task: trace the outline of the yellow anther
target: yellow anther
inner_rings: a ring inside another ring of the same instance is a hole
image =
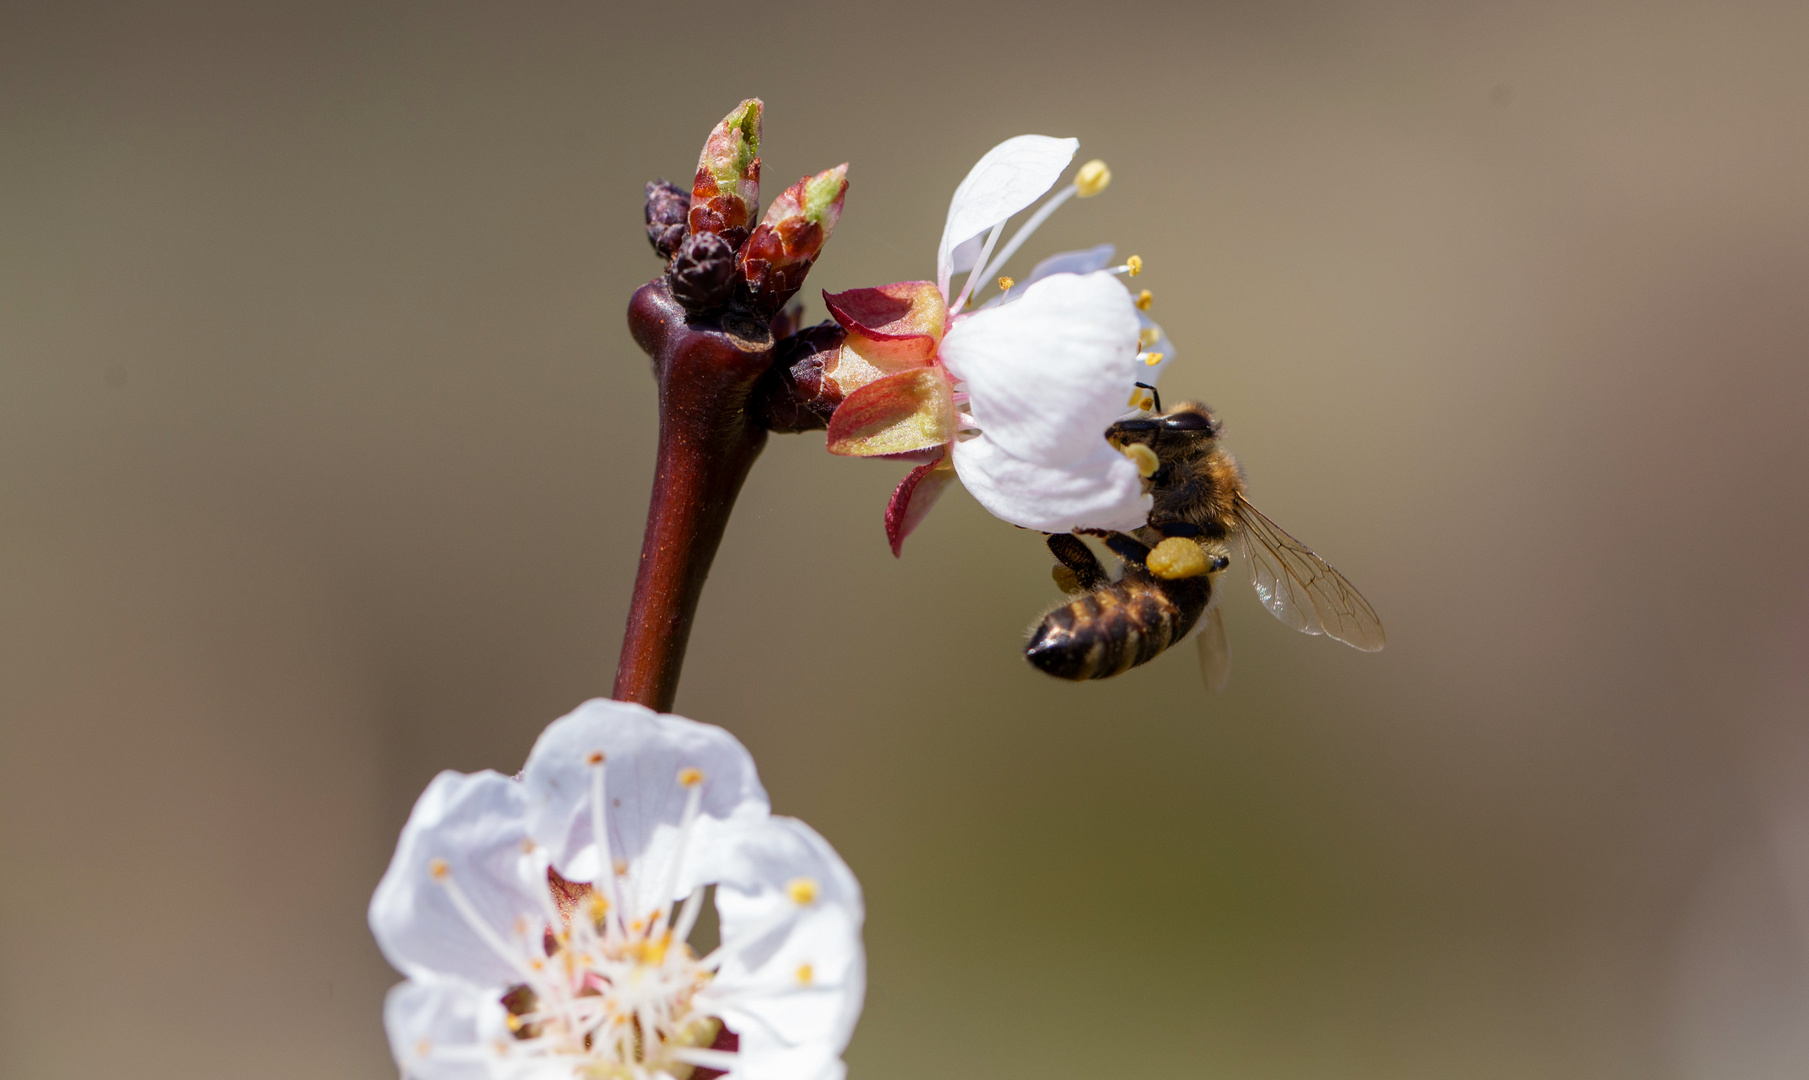
[[[1160,462],[1154,450],[1146,444],[1134,443],[1122,447],[1122,453],[1136,465],[1140,476],[1147,478],[1154,475],[1160,467]]]
[[[613,869],[617,877],[624,877],[627,875],[629,867],[626,860],[618,858],[613,861]]]
[[[1015,284],[1014,279],[1008,276],[1002,276],[998,278],[998,286],[1001,291],[1009,291]]]
[[[1201,545],[1192,539],[1180,537],[1168,537],[1157,544],[1146,559],[1146,565],[1150,572],[1160,578],[1172,580],[1202,575],[1206,573],[1209,567],[1207,556]]]
[[[796,969],[795,976],[798,983],[803,986],[809,986],[814,980],[814,970],[812,965],[808,963],[803,963]]]
[[[414,1050],[416,1055],[422,1057],[426,1057],[431,1054],[433,1047],[432,1043],[429,1039],[421,1038],[415,1045]]]
[[[1160,352],[1153,352],[1147,354],[1144,358],[1146,365],[1152,367],[1160,364],[1165,357],[1165,354]]]
[[[1135,301],[1136,307],[1141,310],[1149,310],[1153,302],[1153,295],[1149,289],[1142,289]]]
[[[1075,175],[1076,194],[1083,199],[1099,194],[1110,184],[1111,172],[1104,160],[1094,159],[1082,165]]]
[[[702,783],[704,776],[702,770],[694,767],[688,767],[681,770],[678,775],[678,781],[681,786],[692,787]]]
[[[513,1033],[519,1032],[523,1024],[519,1018],[513,1014],[505,1014],[505,1022],[512,1034]]]
[[[1132,277],[1138,276],[1141,272],[1143,267],[1143,260],[1137,255],[1132,255],[1127,258],[1126,267],[1128,275]]]
[[[1147,347],[1156,344],[1160,337],[1160,332],[1157,327],[1152,325],[1142,329],[1139,334],[1139,341],[1142,346]]]
[[[446,881],[451,875],[451,868],[445,859],[435,858],[429,862],[429,871],[432,878],[437,881]]]
[[[531,839],[523,839],[520,844],[520,850],[525,854],[532,854],[536,849],[536,843]]]
[[[791,900],[800,906],[808,906],[816,900],[819,892],[818,882],[814,879],[806,877],[799,877],[791,880],[786,886],[786,891]]]
[[[1064,565],[1058,564],[1051,568],[1051,576],[1058,587],[1065,593],[1073,594],[1081,591],[1077,575],[1072,569]]]
[[[606,759],[606,755],[601,751],[594,751],[587,755],[586,760],[587,764],[594,766],[600,765],[604,763]]]
[[[1127,403],[1128,407],[1133,408],[1142,408],[1141,403],[1144,399],[1142,392],[1139,390],[1134,390]]]
[[[544,969],[544,960],[537,958],[529,959],[529,965],[532,970],[539,971]]]

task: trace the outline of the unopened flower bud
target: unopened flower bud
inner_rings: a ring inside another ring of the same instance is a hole
[[[723,119],[710,134],[700,156],[688,216],[690,232],[720,234],[732,249],[739,248],[749,235],[758,210],[760,161],[758,157],[763,103],[758,99],[747,99]]]
[[[775,362],[768,376],[770,384],[757,394],[764,426],[779,433],[823,429],[844,397],[844,391],[831,373],[840,360],[846,332],[833,321],[826,321],[778,341],[775,351]]]
[[[764,315],[778,310],[800,289],[810,268],[840,217],[847,187],[847,163],[803,179],[782,192],[738,254],[738,268],[747,288],[750,308]]]
[[[647,183],[644,211],[647,236],[656,253],[669,260],[685,238],[691,197],[688,192],[663,180]]]
[[[713,310],[724,306],[732,295],[735,277],[735,252],[723,238],[711,232],[697,232],[686,237],[675,252],[668,273],[672,295],[689,311],[696,313]]]

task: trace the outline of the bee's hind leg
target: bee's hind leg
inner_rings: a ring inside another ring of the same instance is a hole
[[[1070,533],[1050,534],[1046,539],[1048,547],[1058,562],[1074,574],[1077,588],[1082,591],[1091,591],[1107,583],[1110,578],[1091,550],[1077,537]]]
[[[1151,550],[1149,546],[1125,533],[1106,530],[1089,529],[1080,531],[1100,538],[1107,548],[1124,560],[1128,566],[1143,567]]]

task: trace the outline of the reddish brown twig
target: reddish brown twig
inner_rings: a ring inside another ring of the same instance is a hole
[[[766,428],[751,419],[747,406],[752,389],[773,363],[773,343],[769,329],[758,321],[728,317],[690,321],[661,278],[639,289],[630,304],[629,323],[638,344],[652,356],[658,386],[660,421],[658,460],[639,569],[613,697],[668,711],[674,699],[679,671],[701,590],[741,486],[766,441]]]
[[[613,696],[665,711],[672,705],[688,637],[702,588],[742,484],[771,431],[821,430],[837,399],[821,382],[822,357],[840,345],[843,334],[833,323],[811,327],[775,342],[769,325],[732,312],[705,318],[692,317],[673,299],[663,276],[637,290],[629,306],[629,324],[636,341],[652,358],[659,395],[659,452],[643,547]],[[783,316],[775,323],[790,328]]]
[[[823,380],[823,352],[839,347],[843,334],[832,325],[797,333],[797,310],[784,312],[838,220],[847,187],[846,164],[802,179],[777,198],[757,226],[761,102],[749,98],[729,113],[706,140],[691,194],[663,181],[647,185],[645,211],[648,240],[668,264],[664,275],[635,292],[629,307],[630,332],[651,358],[658,387],[660,424],[657,465],[638,574],[614,689],[614,697],[669,711],[701,590],[742,484],[771,430],[820,429],[839,397],[832,380]]]

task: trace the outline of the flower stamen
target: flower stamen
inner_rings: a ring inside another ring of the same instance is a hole
[[[963,284],[963,288],[954,301],[949,304],[948,311],[951,316],[959,313],[972,292],[976,283],[990,275],[982,269],[986,267],[995,245],[1004,227],[1005,222],[999,222],[989,233],[980,253]]]
[[[737,1067],[739,1056],[736,1052],[703,1048],[681,1048],[673,1048],[669,1055],[674,1059],[695,1066],[729,1072]]]
[[[1111,181],[1111,171],[1102,160],[1094,159],[1081,166],[1076,173],[1074,181],[1047,199],[1011,238],[997,258],[989,264],[984,256],[976,265],[973,280],[982,280],[996,274],[1033,234],[1067,200],[1076,196],[1086,198],[1101,193]],[[959,310],[960,304],[951,305],[951,312]]]
[[[1079,198],[1090,198],[1104,191],[1111,181],[1112,175],[1106,163],[1100,159],[1093,159],[1082,165],[1075,175],[1074,188]]]
[[[430,864],[430,873],[434,881],[441,886],[460,917],[487,947],[532,983],[535,979],[535,969],[532,962],[525,960],[520,951],[512,946],[486,921],[454,879],[449,866],[444,859],[434,859]]]
[[[701,804],[703,772],[695,768],[685,768],[678,774],[678,782],[687,790],[687,798],[681,819],[679,836],[663,890],[655,899],[661,908],[657,926],[650,927],[650,937],[663,931],[667,925],[675,902],[670,899],[677,887],[690,837],[697,819]]]
[[[610,850],[605,813],[606,801],[606,754],[599,750],[588,755],[586,761],[591,767],[591,797],[590,816],[598,863],[597,884],[602,888],[609,907],[615,911],[618,925],[623,916],[621,899],[617,891],[615,876],[611,871],[616,865]]]

